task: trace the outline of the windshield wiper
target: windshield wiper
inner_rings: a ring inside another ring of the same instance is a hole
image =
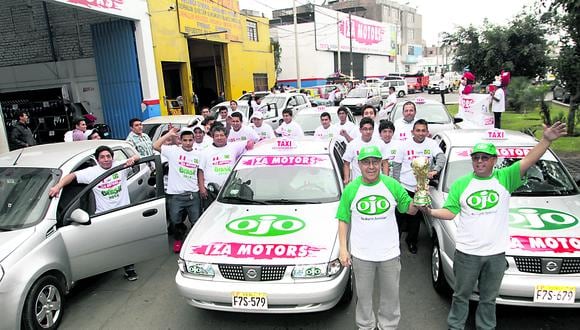
[[[287,199],[273,199],[269,200],[264,200],[269,204],[320,204],[320,202],[310,201],[302,201]]]
[[[240,202],[244,204],[253,204],[268,205],[269,203],[262,201],[254,200],[236,196],[225,196],[221,198],[221,201]]]
[[[530,191],[521,191],[515,192],[511,195],[514,196],[559,196],[563,195],[561,191],[553,190],[555,191],[534,191],[528,190]]]
[[[429,121],[426,123],[431,124],[448,124],[448,122],[434,121]]]

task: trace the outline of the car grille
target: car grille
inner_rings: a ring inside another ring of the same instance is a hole
[[[261,267],[260,281],[272,281],[281,280],[284,276],[287,266],[285,265],[266,265]],[[245,278],[243,269],[244,265],[219,264],[218,267],[221,273],[224,278],[232,280],[245,281]]]
[[[522,272],[531,273],[543,273],[542,268],[542,257],[529,257],[515,256],[514,258],[518,271]],[[562,258],[562,262],[558,274],[575,274],[580,273],[580,258]]]

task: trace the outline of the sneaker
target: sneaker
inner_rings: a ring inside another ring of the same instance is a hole
[[[138,278],[138,276],[135,270],[126,270],[125,273],[124,277],[129,281],[136,281]]]
[[[173,245],[173,249],[174,253],[179,253],[181,251],[182,245],[182,241],[180,240],[175,240],[174,244]]]

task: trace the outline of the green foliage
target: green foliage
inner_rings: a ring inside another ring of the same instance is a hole
[[[282,49],[278,41],[275,40],[271,38],[271,44],[274,54],[274,61],[276,73],[277,75],[281,73],[282,71],[281,67],[280,66],[280,61],[281,57]]]

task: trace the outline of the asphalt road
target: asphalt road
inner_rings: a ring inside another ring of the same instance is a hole
[[[254,329],[258,330],[265,329],[354,329],[354,299],[349,306],[339,306],[327,312],[304,314],[287,314],[279,315],[232,313],[201,310],[188,305],[178,293],[174,281],[174,277],[177,270],[176,255],[170,252],[169,245],[167,254],[154,260],[135,265],[140,277],[138,281],[130,282],[123,279],[121,269],[80,281],[68,297],[63,322],[60,329]],[[406,245],[402,244],[402,270],[400,288],[402,318],[400,324],[400,329],[446,329],[446,320],[451,298],[439,296],[432,288],[430,277],[430,245],[425,230],[421,230],[418,255],[411,255],[406,249]],[[545,309],[499,306],[497,311],[498,319],[498,329],[544,329],[577,329],[580,322],[580,313],[574,309]],[[467,329],[473,329],[475,304],[473,306]]]

